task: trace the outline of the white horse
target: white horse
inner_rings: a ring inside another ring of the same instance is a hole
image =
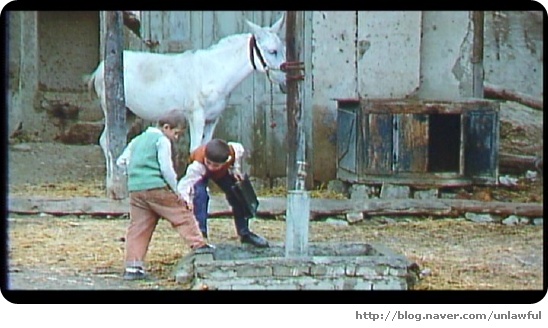
[[[216,126],[223,111],[226,107],[230,93],[247,77],[255,70],[266,74],[270,81],[278,85],[285,91],[286,75],[282,69],[285,62],[285,46],[277,34],[283,23],[284,15],[271,26],[262,27],[246,20],[252,32],[228,36],[206,49],[194,50],[176,54],[162,54],[132,51],[123,51],[123,70],[126,107],[137,116],[145,120],[155,121],[168,111],[176,110],[186,117],[189,123],[190,141],[190,151],[211,140]],[[90,92],[93,86],[100,100],[105,119],[107,115],[104,78],[104,62],[101,62],[91,76],[88,83]],[[109,159],[106,142],[107,125],[106,123],[99,142],[106,158],[107,178],[107,193],[112,183],[112,166],[116,159]]]

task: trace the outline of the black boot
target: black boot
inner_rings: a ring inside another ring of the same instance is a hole
[[[241,236],[240,237],[241,243],[243,243],[250,244],[256,247],[264,248],[269,247],[269,243],[268,242],[265,238],[258,235],[252,232],[249,232],[248,234]]]

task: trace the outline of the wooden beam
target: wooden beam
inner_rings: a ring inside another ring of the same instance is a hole
[[[543,110],[543,102],[542,98],[537,98],[515,91],[503,88],[495,85],[485,84],[484,87],[484,97],[486,98],[507,100],[508,101],[514,101],[526,106],[539,110]]]
[[[543,217],[543,203],[535,203],[486,202],[471,200],[439,199],[374,199],[357,202],[349,199],[341,200],[312,198],[310,202],[311,220],[328,216],[360,212],[368,216],[384,215],[399,216],[435,216],[452,217],[461,216],[468,212],[474,213],[493,214],[503,216],[515,215],[524,217],[537,218]],[[75,215],[118,216],[127,214],[129,210],[129,200],[113,200],[105,198],[87,197],[60,198],[44,197],[10,196],[8,200],[8,212],[18,214],[36,214],[45,213],[55,215]],[[257,217],[270,217],[286,214],[287,197],[273,197],[265,198],[259,197],[260,204],[257,213]],[[223,217],[232,215],[231,209],[223,196],[213,195],[211,198],[209,212],[211,217]]]
[[[106,25],[105,66],[105,85],[107,112],[105,119],[107,130],[106,142],[108,151],[107,158],[107,197],[114,199],[122,199],[128,197],[127,186],[127,180],[122,169],[116,165],[116,160],[122,152],[127,143],[125,98],[124,93],[123,68],[123,33],[122,12],[118,11],[108,11],[105,13]]]
[[[504,153],[499,153],[499,169],[501,173],[510,173],[521,174],[529,170],[532,171],[536,171],[542,173],[543,160],[541,157],[520,155]]]
[[[286,96],[287,108],[287,144],[288,148],[287,161],[287,190],[295,190],[297,175],[297,158],[299,135],[298,137],[301,114],[301,108],[299,98],[298,80],[287,79],[287,92]],[[286,14],[286,58],[287,62],[293,62],[298,61],[299,55],[297,47],[295,28],[296,30],[296,16],[298,14],[294,11],[288,11]]]

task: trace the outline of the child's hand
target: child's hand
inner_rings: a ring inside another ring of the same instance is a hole
[[[184,207],[191,211],[192,211],[192,206],[191,202],[190,204],[186,202],[180,193],[176,193],[178,198],[179,203]]]
[[[243,181],[245,177],[244,174],[242,174],[239,170],[235,169],[233,169],[232,174],[237,181]]]
[[[193,209],[192,204],[187,203],[183,201],[184,205],[189,211],[193,211]]]

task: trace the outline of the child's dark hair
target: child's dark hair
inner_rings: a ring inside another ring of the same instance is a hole
[[[219,139],[213,139],[207,143],[205,150],[205,157],[209,160],[216,163],[223,163],[227,161],[230,155],[230,150],[229,146],[226,141]]]
[[[175,110],[170,110],[159,118],[157,126],[161,127],[166,124],[167,124],[172,128],[179,128],[183,129],[186,128],[186,120],[184,116],[181,111]]]

